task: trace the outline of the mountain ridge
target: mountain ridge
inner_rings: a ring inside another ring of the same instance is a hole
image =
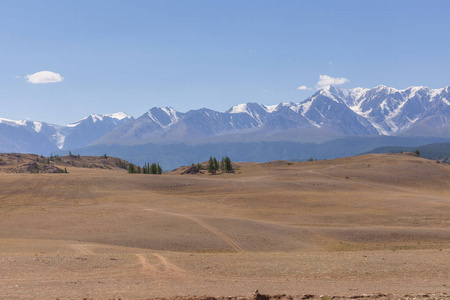
[[[119,113],[99,115],[97,114],[92,114],[76,122],[65,125],[60,125],[39,121],[22,120],[18,121],[2,118],[0,118],[0,139],[2,142],[0,146],[0,152],[27,152],[40,154],[58,150],[75,148],[85,146],[118,126],[134,118],[124,113]],[[30,144],[38,145],[38,147],[30,147]]]
[[[147,113],[133,121],[125,133],[123,128],[115,130],[121,131],[121,135],[116,132],[107,134],[93,144],[141,144],[151,142],[159,143],[180,142],[191,142],[197,140],[204,140],[211,137],[252,131],[257,132],[259,128],[271,133],[302,128],[318,128],[333,132],[337,136],[360,135],[399,135],[419,125],[423,127],[439,128],[435,117],[440,117],[444,122],[443,126],[448,126],[446,117],[450,117],[450,94],[449,87],[438,89],[430,89],[426,87],[412,87],[402,90],[381,86],[370,89],[359,88],[349,89],[338,88],[331,86],[320,90],[310,97],[301,102],[282,102],[277,105],[266,105],[250,102],[236,105],[223,112],[203,108],[182,113],[176,111],[170,107],[150,109]],[[444,130],[439,136],[450,137],[450,133]],[[427,117],[435,119],[427,122]]]
[[[250,102],[236,105],[223,112],[205,108],[179,112],[171,107],[153,107],[137,118],[121,112],[112,114],[93,114],[78,121],[65,125],[60,125],[28,120],[16,121],[0,118],[0,152],[15,152],[46,153],[62,150],[78,149],[94,145],[126,145],[186,143],[213,143],[236,140],[247,141],[268,141],[321,142],[347,136],[430,136],[450,139],[450,87],[432,89],[422,86],[414,86],[401,90],[381,85],[371,89],[363,88],[348,89],[331,86],[325,87],[301,102],[282,102],[276,105],[267,105]]]

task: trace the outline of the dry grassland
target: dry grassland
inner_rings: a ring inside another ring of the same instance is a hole
[[[366,155],[335,160],[295,163],[280,161],[263,164],[243,163],[235,174],[211,175],[177,175],[175,171],[162,176],[152,175],[128,174],[124,170],[87,169],[67,167],[69,174],[0,174],[0,294],[2,299],[131,298],[166,297],[181,295],[249,295],[256,289],[263,293],[342,295],[369,293],[391,293],[450,292],[450,166],[407,155]]]

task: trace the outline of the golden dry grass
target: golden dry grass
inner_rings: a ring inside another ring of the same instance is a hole
[[[381,292],[392,293],[450,291],[450,166],[407,155],[366,155],[334,160],[297,163],[279,161],[265,164],[243,163],[235,174],[211,175],[151,175],[129,174],[121,170],[107,170],[68,168],[69,174],[0,174],[0,291],[4,298],[137,298],[182,295],[246,295],[257,289],[265,293],[284,293],[345,294]]]

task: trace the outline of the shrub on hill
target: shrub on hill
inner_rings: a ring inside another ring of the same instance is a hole
[[[187,174],[198,174],[200,171],[197,166],[196,167],[193,163],[188,169],[181,173],[182,175]]]

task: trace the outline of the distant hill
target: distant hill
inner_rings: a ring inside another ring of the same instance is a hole
[[[405,152],[413,152],[419,149],[420,153],[420,156],[425,158],[432,159],[444,159],[450,157],[450,143],[435,143],[419,146],[410,147],[406,146],[391,146],[379,147],[362,154],[375,153],[398,153],[402,151]]]

